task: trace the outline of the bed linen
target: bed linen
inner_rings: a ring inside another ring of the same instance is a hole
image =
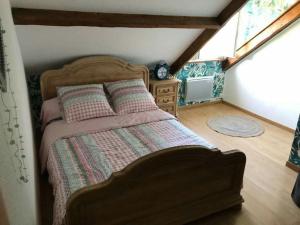
[[[41,158],[43,171],[47,167],[49,175],[49,180],[53,187],[54,195],[54,206],[53,225],[61,225],[65,216],[66,210],[66,203],[71,194],[83,187],[99,183],[108,179],[113,172],[120,171],[132,162],[143,156],[162,149],[182,145],[201,145],[211,149],[215,147],[213,146],[177,121],[173,116],[160,110],[146,112],[129,114],[121,116],[104,117],[71,124],[61,121],[55,121],[46,127],[41,146]]]
[[[85,85],[65,86],[57,87],[57,93],[59,97],[60,104],[63,111],[63,116],[67,123],[71,123],[88,119],[108,116],[115,115],[115,113],[111,107],[107,99],[103,88],[103,84],[89,84]]]
[[[104,84],[107,90],[111,97],[114,109],[118,114],[122,115],[130,113],[157,110],[158,108],[153,97],[146,87],[143,79],[133,79],[129,80],[123,80],[112,82],[105,82]]]
[[[41,124],[42,125],[41,130],[43,131],[46,126],[52,121],[55,120],[62,119],[62,114],[60,110],[59,103],[59,101],[57,97],[47,100],[44,101],[41,108],[40,118]]]

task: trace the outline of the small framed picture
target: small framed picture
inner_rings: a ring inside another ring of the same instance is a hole
[[[5,31],[4,31],[2,26],[1,19],[0,20],[0,91],[5,92],[6,92],[7,88],[6,75],[6,67],[5,58],[4,43],[3,36]]]

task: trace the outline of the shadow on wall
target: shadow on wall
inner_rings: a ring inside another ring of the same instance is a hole
[[[85,57],[90,56],[92,55],[80,55],[82,56],[63,58],[65,59],[51,60],[53,61],[37,64],[32,64],[25,65],[25,72],[27,76],[27,77],[32,76],[39,76],[44,72],[48,70],[56,69],[60,69],[61,68],[65,65],[70,63],[76,60]]]
[[[185,106],[183,105],[198,103],[196,102],[186,102],[185,99],[185,95],[186,89],[185,91],[187,77],[188,78],[200,77],[209,76],[213,76],[214,78],[213,88],[212,93],[212,98],[211,100],[217,99],[222,97],[223,88],[224,84],[224,77],[225,79],[224,73],[222,69],[222,62],[220,61],[208,61],[204,62],[199,62],[187,63],[183,68],[178,71],[176,75],[177,79],[181,80],[182,81],[179,88],[179,95],[178,104],[181,106]]]

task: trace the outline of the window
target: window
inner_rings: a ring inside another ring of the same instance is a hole
[[[261,32],[273,22],[293,6],[299,0],[249,0],[245,5],[236,15],[231,18],[223,28],[219,30],[217,34],[207,42],[203,48],[198,52],[194,56],[191,61],[200,61],[219,60],[223,60],[226,58],[233,58],[239,56],[239,54],[236,54],[236,50],[238,50],[246,44]]]
[[[228,57],[234,57],[235,51],[235,42],[237,31],[238,15],[236,15],[230,19],[223,28],[216,33],[203,47],[200,51],[196,53],[192,60],[196,61],[200,61],[217,60],[224,59]]]
[[[280,16],[290,8],[293,4],[297,2],[297,0],[249,0],[244,7],[240,10],[239,14],[239,18],[237,34],[236,49],[240,48],[243,45],[256,35]]]

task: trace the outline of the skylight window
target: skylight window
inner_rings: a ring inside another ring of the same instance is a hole
[[[216,60],[223,59],[229,57],[234,57],[235,51],[235,41],[237,32],[238,16],[237,14],[230,19],[222,29],[218,31],[216,35],[210,39],[200,51],[196,53],[196,54],[193,58],[194,61],[199,61]]]
[[[279,17],[294,5],[299,0],[249,0],[245,5],[236,15],[232,17],[226,25],[222,27],[214,37],[210,39],[200,51],[195,54],[196,55],[190,60],[194,62],[197,61],[222,60],[228,57],[231,58],[235,57],[235,52],[253,38],[257,35]]]
[[[290,7],[299,0],[249,0],[245,6],[240,10],[239,15],[238,32],[236,45],[238,49],[261,31],[275,20],[290,8]]]

